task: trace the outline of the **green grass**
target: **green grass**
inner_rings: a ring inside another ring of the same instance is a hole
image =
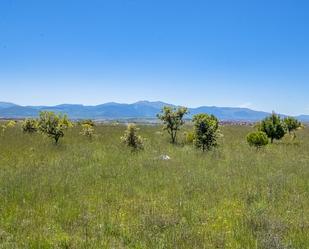
[[[222,127],[223,137],[218,148],[208,153],[203,153],[194,149],[191,145],[171,145],[159,126],[141,127],[140,134],[147,139],[144,151],[133,153],[120,143],[120,137],[125,130],[125,126],[98,126],[96,129],[97,137],[91,141],[79,135],[79,128],[72,128],[56,147],[50,139],[39,134],[27,135],[22,133],[19,127],[8,129],[0,138],[0,248],[6,249],[17,248],[204,248],[249,248],[279,248],[309,249],[309,128],[299,131],[295,142],[290,142],[289,137],[283,140],[258,151],[249,147],[246,142],[245,135],[253,129],[249,127],[231,126]],[[158,159],[161,154],[169,155],[172,160],[165,161]]]

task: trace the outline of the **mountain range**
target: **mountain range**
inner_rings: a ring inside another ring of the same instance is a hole
[[[158,101],[154,102],[146,101],[140,101],[132,104],[124,104],[112,102],[94,106],[90,106],[75,104],[64,104],[53,106],[23,106],[12,103],[4,102],[0,102],[0,118],[5,119],[19,119],[38,116],[40,111],[51,111],[66,114],[72,119],[86,119],[105,120],[128,119],[154,119],[158,113],[159,113],[163,106],[176,106],[174,105]],[[203,113],[213,114],[218,117],[222,121],[249,121],[251,122],[260,120],[270,114],[266,112],[252,110],[247,108],[229,107],[202,106],[195,108],[189,108],[190,113],[186,118],[191,118],[194,114]],[[304,122],[309,122],[309,115],[301,115],[296,117]]]

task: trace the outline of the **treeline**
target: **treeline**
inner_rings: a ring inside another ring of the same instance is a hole
[[[282,119],[279,115],[273,113],[268,117],[256,124],[256,131],[252,132],[247,135],[247,141],[249,145],[258,148],[265,146],[270,143],[283,138],[286,134],[290,135],[291,139],[295,139],[297,130],[304,126],[296,119],[292,117],[287,117]],[[192,116],[193,127],[192,131],[187,133],[186,139],[196,147],[204,152],[210,150],[218,145],[218,139],[221,135],[219,128],[219,120],[213,115],[203,113]],[[66,115],[58,114],[51,112],[45,111],[40,113],[38,119],[25,119],[22,123],[22,129],[24,133],[34,133],[39,132],[54,140],[55,144],[58,144],[60,138],[64,136],[66,130],[73,127],[74,123],[70,121]],[[177,137],[181,127],[185,124],[184,117],[188,112],[187,107],[173,107],[165,106],[157,116],[163,125],[163,130],[167,132],[170,138],[170,142],[174,145],[177,141]],[[133,124],[129,124],[124,134],[120,140],[134,151],[143,149],[144,139],[138,133],[138,128]],[[84,120],[74,124],[81,127],[80,134],[91,139],[95,136],[95,123],[91,120]],[[2,125],[2,132],[11,127],[16,125],[16,121],[9,121],[6,125]]]

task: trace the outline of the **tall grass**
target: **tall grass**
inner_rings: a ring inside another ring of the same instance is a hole
[[[162,134],[159,126],[149,126],[141,127],[140,134],[146,138],[144,151],[133,153],[119,141],[126,127],[102,125],[96,127],[97,138],[90,140],[79,135],[79,127],[69,130],[57,147],[50,139],[38,134],[23,134],[19,127],[8,129],[0,137],[0,248],[148,248],[249,248],[296,248],[309,249],[309,129],[300,131],[296,140],[292,142],[287,138],[257,152],[248,146],[245,138],[251,127],[227,126],[222,128],[223,137],[218,148],[208,153],[203,153],[184,143],[181,136],[176,146],[171,145],[166,134]],[[170,156],[171,160],[160,160],[162,154]]]

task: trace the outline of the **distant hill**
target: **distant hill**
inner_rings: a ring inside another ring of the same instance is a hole
[[[2,109],[11,107],[16,106],[15,104],[7,102],[0,102],[0,109]]]
[[[40,111],[46,110],[66,114],[72,119],[85,119],[87,118],[101,120],[128,119],[153,119],[159,113],[163,106],[174,106],[174,105],[162,102],[141,101],[131,104],[124,104],[112,102],[94,106],[90,106],[71,104],[65,104],[54,106],[20,106],[12,103],[0,102],[0,118],[18,118],[37,117]],[[206,113],[213,114],[218,117],[222,121],[258,121],[270,114],[266,112],[256,111],[246,108],[220,107],[210,106],[204,106],[196,108],[189,108],[190,114],[186,116],[189,118],[198,113]],[[307,122],[309,121],[309,115],[302,115],[297,117],[301,120]]]
[[[302,122],[307,122],[308,124],[309,120],[309,115],[301,115],[297,117],[299,118],[297,119],[304,121]]]

